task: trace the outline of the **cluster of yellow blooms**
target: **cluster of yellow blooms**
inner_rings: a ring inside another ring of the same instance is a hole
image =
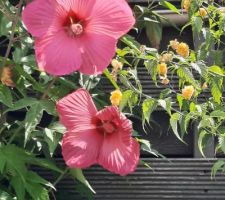
[[[4,67],[0,69],[0,77],[2,84],[3,84],[10,87],[15,87],[15,85],[12,79],[13,74],[12,72],[12,68],[10,67]]]
[[[161,55],[160,58],[160,64],[158,64],[158,73],[160,77],[161,81],[161,83],[165,85],[169,84],[169,79],[167,78],[167,74],[168,70],[167,65],[166,63],[171,62],[173,58],[173,54],[171,53],[165,53]]]
[[[185,43],[183,42],[179,43],[176,38],[175,40],[171,40],[170,43],[171,48],[176,51],[177,54],[185,58],[189,56],[189,46]]]
[[[188,12],[190,8],[191,4],[191,0],[183,0],[183,7],[186,12]],[[203,17],[202,18],[206,17],[207,13],[206,9],[204,8],[200,8],[198,12],[199,16]]]

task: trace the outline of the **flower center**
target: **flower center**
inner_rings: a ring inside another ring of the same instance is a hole
[[[111,134],[111,133],[115,132],[116,128],[115,124],[114,124],[111,122],[103,122],[102,127],[105,133]]]
[[[83,30],[83,26],[81,24],[77,23],[75,24],[71,24],[70,28],[72,32],[74,35],[78,35],[82,34]]]
[[[72,16],[72,14],[68,16],[64,22],[63,25],[65,29],[65,30],[69,37],[76,37],[81,35],[84,31],[84,27],[82,21],[73,14]]]

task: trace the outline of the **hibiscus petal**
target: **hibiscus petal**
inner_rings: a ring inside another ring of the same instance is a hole
[[[112,58],[115,54],[116,48],[116,39],[113,38],[106,35],[102,35],[91,33],[86,33],[80,38],[81,42],[81,48],[82,64],[79,70],[82,73],[90,75],[93,74],[97,74],[102,73],[105,68],[110,64]]]
[[[57,2],[65,8],[68,12],[72,11],[77,15],[82,18],[85,18],[89,16],[93,8],[94,3],[95,5],[96,0],[57,0]]]
[[[79,38],[72,38],[68,37],[64,31],[65,30],[62,30],[58,32],[53,34],[46,35],[41,38],[36,39],[35,44],[35,50],[37,62],[40,69],[45,71],[53,75],[63,75],[72,73],[72,72],[77,70],[80,66],[82,61],[81,58],[81,54],[79,48]]]
[[[28,4],[23,11],[22,16],[23,21],[28,30],[33,36],[40,37],[44,35],[48,30],[50,26],[54,20],[55,10],[54,10],[55,5],[52,0],[34,0],[34,1]]]
[[[139,145],[137,141],[131,137],[132,125],[130,121],[121,113],[120,114],[117,107],[110,106],[97,113],[96,117],[104,121],[108,120],[112,121],[116,123],[118,127],[118,131],[114,133],[106,135],[104,138],[103,144],[99,154],[98,163],[108,170],[115,173],[122,175],[126,175],[134,171],[139,161],[140,149]]]
[[[84,89],[79,89],[74,92],[61,99],[57,104],[57,111],[58,111],[61,123],[68,129],[72,129],[75,131],[80,131],[94,129],[97,127],[93,124],[93,117],[96,115],[97,111],[93,101],[89,93]]]
[[[139,163],[140,149],[138,142],[135,139],[131,138],[129,140],[129,146],[128,143],[127,145],[128,141],[127,139],[124,143],[117,134],[113,134],[115,135],[108,136],[104,138],[103,145],[100,151],[99,157],[97,162],[106,169],[114,173],[124,176],[131,173],[135,171],[138,164]],[[119,133],[122,134],[124,133]]]
[[[82,131],[78,132],[70,131],[65,134],[63,138],[62,145],[62,154],[65,161],[67,165],[71,168],[86,168],[96,163],[100,148],[102,144],[103,137],[104,136],[100,134],[95,130],[85,130],[87,131]]]
[[[135,22],[135,18],[134,17],[131,9],[128,4],[125,0],[96,0],[96,2],[92,11],[91,15],[89,24],[88,22],[87,30],[91,32],[99,33],[108,35],[117,39],[128,32],[131,29]]]

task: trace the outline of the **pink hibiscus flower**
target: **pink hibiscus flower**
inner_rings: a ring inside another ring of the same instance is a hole
[[[123,114],[119,112],[118,108],[114,106],[109,106],[98,112],[89,93],[85,89],[80,89],[60,100],[57,104],[57,108],[61,122],[67,127],[67,131],[64,135],[62,143],[62,153],[67,165],[72,168],[86,168],[94,164],[99,164],[109,171],[122,175],[126,175],[134,171],[139,161],[140,148],[138,142],[131,137],[132,127],[131,123]]]
[[[68,74],[77,70],[85,74],[97,74],[102,72],[110,63],[111,59],[115,54],[117,39],[129,31],[135,22],[132,11],[125,0],[35,0],[27,5],[22,14],[23,21],[28,30],[35,38],[35,49],[37,62],[40,69],[54,75],[63,75]]]

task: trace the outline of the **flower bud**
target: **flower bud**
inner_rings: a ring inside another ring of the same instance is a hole
[[[3,84],[10,87],[15,87],[15,84],[12,79],[13,74],[12,72],[12,68],[10,67],[2,67],[4,68],[0,69],[0,77],[2,84]]]
[[[165,63],[160,63],[158,66],[158,72],[160,76],[166,76],[168,69],[167,68],[167,64]]]

